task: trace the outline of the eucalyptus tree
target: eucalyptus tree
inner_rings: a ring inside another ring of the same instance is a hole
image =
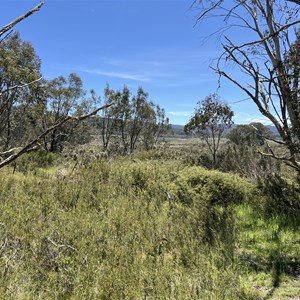
[[[39,99],[35,97],[40,85],[41,74],[40,69],[40,60],[31,44],[20,39],[19,33],[13,33],[0,44],[0,143],[2,150],[7,151],[10,147],[14,147],[19,143],[24,141],[25,136],[15,135],[23,132],[22,128],[28,119],[34,120],[35,116],[32,115],[33,110],[31,109],[37,105]],[[30,110],[30,113],[26,112]]]
[[[264,154],[283,161],[288,165],[300,172],[300,112],[299,89],[299,69],[297,64],[299,53],[294,51],[298,38],[297,29],[300,22],[299,14],[300,8],[298,0],[286,1],[264,0],[235,0],[231,1],[221,0],[211,1],[207,0],[195,0],[194,5],[200,9],[198,20],[205,22],[209,18],[219,17],[222,22],[221,27],[217,29],[222,42],[223,52],[212,67],[220,76],[226,78],[243,91],[256,105],[261,113],[272,122],[281,136],[281,140],[275,140],[279,144],[285,146],[288,151],[283,155],[277,155],[270,146],[269,152]],[[227,67],[231,64],[231,68]]]
[[[165,110],[158,105],[156,103],[156,105],[152,102],[149,103],[148,112],[148,117],[146,122],[142,131],[142,140],[143,146],[145,150],[149,150],[153,149],[158,142],[160,137],[171,129],[171,125],[169,124],[169,120],[166,116]]]
[[[132,97],[129,106],[129,110],[130,114],[128,122],[127,127],[129,143],[128,142],[129,148],[127,149],[129,153],[133,153],[138,146],[142,147],[146,150],[152,149],[157,142],[158,142],[158,138],[169,128],[169,122],[165,115],[164,109],[159,108],[161,107],[149,99],[149,94],[141,87],[139,87],[135,96]]]
[[[25,132],[24,128],[30,125],[34,125],[34,117],[32,108],[28,114],[27,108],[35,106],[36,98],[32,95],[36,94],[41,79],[40,66],[40,60],[30,43],[22,41],[18,33],[13,33],[13,30],[16,25],[38,11],[45,3],[41,0],[37,5],[20,16],[16,18],[0,29],[0,151],[9,152],[11,147],[14,147],[31,138]]]
[[[111,106],[111,104],[96,108],[86,104],[86,99],[82,99],[81,105],[75,105],[49,125],[49,127],[44,126],[46,122],[42,122],[42,126],[37,126],[41,118],[40,117],[45,114],[51,117],[56,114],[48,111],[47,101],[49,97],[58,102],[60,97],[67,99],[69,94],[69,101],[76,96],[76,85],[80,82],[74,76],[70,82],[68,93],[59,88],[55,92],[49,84],[49,89],[45,90],[44,82],[41,77],[37,78],[36,76],[41,74],[39,70],[40,66],[39,60],[35,54],[33,49],[29,43],[20,41],[18,34],[12,34],[15,25],[24,20],[39,10],[45,3],[41,0],[39,4],[0,29],[0,81],[0,168],[9,164],[25,153],[35,150],[43,141],[46,146],[49,134],[56,132],[52,137],[58,138],[57,130],[71,121],[77,122],[86,120],[86,119]],[[18,124],[13,129],[12,124]],[[60,77],[61,81],[61,85],[65,84]],[[55,149],[55,143],[53,143],[53,149]],[[74,82],[75,86],[71,86]],[[66,106],[63,108],[68,110]],[[31,126],[23,126],[26,124]]]
[[[234,128],[230,130],[231,131],[227,134],[227,138],[232,142],[237,145],[243,146],[248,146],[252,147],[257,146],[261,146],[265,144],[266,139],[271,138],[272,134],[269,128],[258,122],[253,123],[238,125]]]
[[[42,121],[43,130],[59,122],[68,116],[74,116],[87,114],[91,108],[93,97],[89,99],[86,96],[86,92],[83,88],[83,84],[81,79],[76,73],[71,73],[67,78],[62,76],[53,79],[46,82],[44,88],[45,103]],[[71,143],[76,139],[78,141],[86,141],[87,133],[82,130],[82,123],[75,121],[71,123],[67,123],[51,132],[48,136],[44,138],[44,145],[45,149],[51,152],[58,152],[62,150],[66,142]],[[79,135],[79,139],[75,138]],[[87,129],[86,125],[84,128]]]
[[[136,95],[133,95],[126,85],[122,90],[113,90],[107,85],[104,91],[104,104],[114,103],[114,105],[105,110],[103,110],[100,119],[102,143],[104,150],[109,150],[109,146],[111,142],[111,138],[114,137],[114,142],[120,145],[124,154],[129,154],[134,152],[137,147],[146,149],[147,150],[152,149],[157,142],[159,138],[169,127],[169,121],[166,117],[164,109],[150,100],[148,93],[144,91],[142,87],[138,88]]]
[[[131,154],[135,150],[138,139],[140,136],[143,129],[146,125],[147,121],[152,118],[152,109],[151,104],[148,100],[148,94],[139,86],[137,93],[137,95],[132,98],[131,105],[131,119],[129,125],[129,146],[130,146],[129,150]]]
[[[120,137],[120,143],[122,146],[122,153],[128,153],[130,148],[130,126],[132,109],[131,108],[131,93],[127,86],[124,86],[122,90],[118,90],[114,92],[115,98],[115,105],[111,109],[111,113],[112,113],[111,117],[115,119],[114,125],[116,130],[115,132],[118,137]]]
[[[220,143],[221,138],[224,133],[226,129],[230,128],[233,123],[232,119],[234,114],[228,105],[222,103],[219,96],[215,93],[211,94],[201,101],[199,101],[194,113],[189,122],[185,125],[184,129],[187,133],[191,132],[199,135],[199,137],[204,139],[208,147],[213,159],[215,165],[217,161],[217,153],[219,149]]]
[[[104,90],[104,104],[116,103],[115,105],[103,110],[100,115],[100,126],[102,145],[104,151],[109,151],[109,147],[111,143],[113,136],[119,135],[119,128],[123,138],[125,135],[125,124],[128,117],[127,116],[126,109],[123,108],[127,108],[129,103],[129,91],[125,86],[123,91],[117,90],[116,91],[110,88],[109,84],[107,84]]]

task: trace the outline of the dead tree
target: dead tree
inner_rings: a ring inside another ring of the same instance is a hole
[[[230,81],[247,94],[250,99],[255,103],[261,113],[272,122],[279,132],[281,139],[274,141],[286,147],[287,151],[284,155],[277,155],[270,146],[270,152],[265,154],[283,161],[289,166],[300,172],[300,114],[299,69],[287,59],[291,54],[291,50],[297,39],[296,28],[300,21],[299,15],[300,9],[298,0],[286,2],[271,0],[236,0],[228,2],[224,0],[216,1],[194,1],[194,5],[198,6],[200,10],[198,21],[204,21],[211,17],[220,17],[224,25],[218,32],[222,32],[222,45],[224,51],[211,67],[216,73]],[[227,67],[232,64],[244,76],[235,77]],[[236,33],[238,27],[239,35],[233,33],[233,29]]]

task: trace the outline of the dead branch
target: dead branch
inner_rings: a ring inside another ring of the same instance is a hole
[[[217,1],[218,2],[212,4],[211,7],[207,8],[209,9],[204,10],[204,12],[197,18],[197,22],[198,21],[204,18],[207,14],[215,9],[222,4],[223,0],[221,0]]]
[[[40,10],[40,9],[44,4],[43,0],[40,0],[40,3],[32,9],[27,12],[23,15],[17,18],[10,23],[3,27],[2,28],[0,31],[0,37],[5,33],[12,29],[14,26],[34,13]]]
[[[58,248],[65,248],[65,247],[70,249],[76,252],[78,251],[77,249],[70,245],[66,244],[67,245],[62,244],[58,244],[55,242],[49,237],[47,237],[47,240],[53,245]]]
[[[286,146],[286,142],[279,140],[269,137],[264,136],[264,139],[275,143],[283,146]]]
[[[56,129],[60,127],[69,121],[81,121],[86,119],[94,115],[95,115],[101,110],[111,107],[114,103],[111,103],[98,108],[88,114],[80,116],[67,116],[61,120],[59,122],[48,128],[41,134],[35,139],[33,140],[23,147],[21,149],[19,152],[11,155],[4,160],[0,162],[0,169],[5,166],[9,164],[15,160],[22,155],[36,149],[35,145],[39,143],[45,136]]]
[[[4,94],[5,93],[18,88],[23,88],[33,84],[34,83],[35,83],[42,80],[43,79],[42,75],[41,77],[28,83],[25,83],[21,85],[16,85],[8,88],[2,92],[1,91],[0,96]]]
[[[270,157],[280,161],[282,161],[288,166],[294,169],[299,172],[300,170],[300,163],[296,160],[294,156],[287,157],[285,156],[280,156],[276,155],[272,148],[266,140],[266,144],[270,153],[266,153],[261,151],[259,151],[260,154],[266,157]]]
[[[10,154],[20,149],[20,147],[15,147],[17,148],[13,148],[3,152],[0,152],[0,156],[5,156]]]

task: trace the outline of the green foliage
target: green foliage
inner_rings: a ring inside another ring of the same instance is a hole
[[[243,205],[236,208],[236,220],[239,231],[239,247],[237,250],[237,261],[245,266],[245,274],[259,292],[263,299],[296,299],[299,295],[299,282],[297,278],[299,274],[299,265],[300,267],[299,254],[300,248],[299,243],[300,239],[299,230],[299,219],[296,227],[290,227],[293,222],[294,218],[283,214],[270,215],[267,207],[259,204],[256,206]]]
[[[43,94],[45,105],[40,117],[41,118],[40,122],[42,125],[41,131],[58,123],[64,118],[68,116],[77,116],[87,114],[94,105],[93,91],[90,99],[86,98],[86,91],[83,90],[83,84],[81,79],[76,73],[71,73],[67,78],[60,76],[46,82],[44,87]],[[91,127],[88,122],[84,121],[85,122],[74,121],[65,124],[51,131],[44,141],[43,145],[46,150],[52,152],[61,152],[66,144],[76,145],[91,141]]]
[[[52,80],[43,80],[40,71],[41,62],[30,43],[23,41],[18,33],[13,33],[5,37],[0,44],[0,158],[1,167],[11,162],[18,156],[35,149],[35,147],[39,142],[39,147],[52,152],[60,152],[66,144],[71,145],[87,142],[91,140],[91,125],[87,122],[80,122],[77,118],[72,118],[73,122],[63,122],[70,119],[70,116],[81,116],[90,113],[93,108],[95,98],[85,98],[86,93],[82,88],[82,80],[74,73],[70,74],[67,78],[60,76]],[[74,139],[75,134],[81,138]],[[12,152],[16,155],[11,156]]]
[[[264,180],[260,180],[259,186],[263,193],[268,196],[267,199],[269,200],[264,203],[265,207],[265,212],[267,216],[281,215],[282,217],[287,216],[287,220],[291,221],[292,219],[297,228],[300,223],[300,185],[294,182],[290,182],[281,177],[277,176],[269,176]]]
[[[182,162],[154,160],[141,161],[134,157],[132,161],[122,159],[112,162],[94,162],[73,172],[66,170],[69,175],[53,177],[52,172],[38,173],[34,176],[29,173],[25,176],[19,173],[11,174],[9,169],[2,169],[0,175],[0,250],[0,297],[7,299],[163,299],[258,299],[251,291],[251,286],[239,276],[239,265],[234,264],[235,233],[236,229],[231,202],[250,201],[255,187],[236,176],[186,166]]]
[[[58,155],[54,153],[48,152],[44,150],[39,150],[26,154],[19,159],[13,164],[15,169],[16,170],[25,174],[29,172],[36,172],[38,168],[47,168],[53,166],[55,162],[58,158]]]
[[[194,114],[190,120],[185,126],[184,130],[188,133],[190,132],[197,133],[204,139],[208,147],[213,159],[215,165],[217,161],[217,154],[219,147],[221,138],[226,128],[230,128],[233,123],[232,119],[233,117],[233,112],[228,105],[221,102],[219,96],[216,94],[211,94],[203,100],[199,102]]]
[[[230,130],[231,131],[227,134],[227,138],[235,144],[237,145],[250,146],[260,146],[264,144],[265,142],[265,138],[271,137],[271,133],[269,129],[262,124],[260,123],[252,123],[248,125],[238,125],[234,128]]]
[[[112,107],[107,110],[104,110],[100,121],[101,125],[101,130],[102,144],[104,149],[111,152],[111,146],[114,135],[114,140],[119,146],[124,154],[128,153],[132,154],[137,148],[148,150],[152,150],[158,142],[159,137],[169,129],[169,120],[166,118],[164,109],[161,108],[148,99],[148,93],[145,92],[142,87],[139,87],[136,95],[132,96],[128,87],[124,86],[123,90],[113,90],[107,85],[104,92],[105,94],[105,103],[115,103]]]
[[[230,108],[230,107],[222,103],[221,102],[219,96],[216,94],[212,94],[208,96],[203,100],[198,102],[198,108],[196,108],[194,115],[189,122],[185,127],[185,131],[189,132],[190,131],[194,130],[202,132],[204,134],[208,132],[208,134],[212,134],[213,131],[221,131],[221,135],[224,130],[224,126],[232,126],[232,121],[233,113]]]
[[[238,176],[233,174],[224,173],[216,171],[209,171],[199,167],[190,167],[179,173],[178,179],[174,182],[174,186],[179,189],[188,199],[192,200],[194,196],[198,195],[202,192],[208,198],[205,200],[213,205],[220,204],[224,205],[242,203],[250,199],[254,199],[256,194],[256,189],[254,185],[242,179]],[[179,196],[179,200],[182,200]]]
[[[75,168],[57,163],[57,154],[42,152],[37,152],[23,158],[22,165],[26,176],[16,170],[14,174],[8,167],[0,171],[0,279],[2,283],[0,290],[0,298],[9,299],[39,298],[48,299],[221,299],[261,299],[259,295],[266,297],[269,292],[281,298],[298,295],[291,279],[299,273],[299,212],[296,204],[299,192],[297,185],[278,178],[270,179],[258,187],[237,175],[215,171],[210,171],[200,167],[192,166],[184,156],[179,160],[172,160],[172,153],[166,155],[167,151],[138,152],[130,157],[107,161],[97,161],[92,157]],[[33,165],[44,166],[43,171],[30,171]]]
[[[0,47],[0,135],[0,149],[7,150],[20,144],[18,143],[26,142],[32,135],[35,131],[35,126],[34,122],[35,118],[36,108],[40,103],[40,99],[36,95],[40,85],[36,80],[41,77],[40,68],[40,60],[31,44],[22,40],[18,33],[13,33],[1,42]],[[25,123],[32,131],[30,134],[24,128]],[[24,113],[25,107],[30,108],[31,113]],[[19,86],[24,86],[21,88],[16,88]],[[27,85],[24,84],[31,83]]]
[[[219,168],[224,171],[229,172],[234,172],[250,179],[256,182],[261,178],[264,178],[275,175],[280,175],[281,171],[281,166],[280,162],[270,157],[265,156],[259,153],[257,147],[250,147],[244,144],[240,145],[229,145],[225,148],[222,151],[219,155]],[[268,150],[266,148],[266,153]]]

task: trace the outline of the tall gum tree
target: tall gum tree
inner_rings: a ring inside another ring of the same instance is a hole
[[[232,119],[234,114],[230,107],[226,104],[221,102],[220,97],[215,93],[211,94],[201,101],[199,101],[194,114],[184,128],[185,132],[188,133],[192,132],[199,135],[199,137],[204,139],[212,156],[213,162],[215,166],[217,162],[217,155],[219,148],[222,135],[224,134],[226,129],[229,129],[233,123]]]
[[[40,60],[30,43],[22,41],[18,33],[13,33],[0,44],[0,144],[4,146],[4,150],[8,150],[10,147],[15,146],[16,140],[13,133],[16,127],[19,127],[19,121],[14,118],[14,116],[18,107],[23,107],[25,108],[33,105],[36,101],[33,96],[33,95],[38,87],[38,80],[41,79],[40,66]],[[31,84],[27,84],[29,81]]]
[[[209,18],[221,18],[222,26],[217,33],[222,33],[221,37],[223,52],[211,67],[216,72],[230,81],[248,95],[256,105],[261,113],[273,123],[281,136],[281,140],[276,140],[277,143],[286,146],[287,152],[283,155],[277,155],[270,146],[269,153],[264,154],[283,161],[288,165],[300,172],[300,109],[299,86],[299,69],[287,58],[291,56],[291,50],[297,39],[296,31],[300,21],[299,14],[300,8],[299,1],[257,0],[234,0],[229,1],[223,0],[215,1],[197,0],[192,4],[199,9],[198,22],[204,22]],[[227,65],[235,66],[240,73],[236,76]],[[237,29],[240,34],[236,35]]]
[[[24,102],[25,98],[21,99],[21,97],[15,98],[11,96],[19,93],[19,91],[27,88],[41,80],[43,78],[35,79],[31,82],[29,77],[27,78],[19,78],[17,84],[13,82],[9,83],[6,82],[0,93],[0,111],[2,115],[10,117],[4,117],[4,122],[1,126],[0,131],[6,131],[6,141],[4,146],[1,141],[0,148],[0,168],[1,168],[15,161],[18,157],[39,147],[42,141],[51,133],[59,129],[69,121],[76,121],[74,122],[82,121],[98,113],[98,112],[111,106],[112,104],[104,105],[93,110],[86,111],[79,110],[77,115],[65,115],[56,122],[39,133],[34,135],[25,143],[20,142],[20,144],[15,147],[10,148],[10,143],[12,139],[11,133],[12,133],[11,127],[9,123],[11,122],[11,112],[16,111],[16,107],[13,107],[14,103]],[[15,26],[40,10],[40,8],[44,5],[44,1],[41,0],[35,7],[18,17],[8,24],[0,28],[0,45],[2,45],[11,34]],[[3,75],[5,70],[16,64],[13,57],[12,60],[8,61],[8,65],[0,71],[0,78],[4,79]],[[17,73],[22,71],[22,66],[18,66],[19,69],[13,70]],[[35,93],[36,98],[40,97],[40,93]],[[6,105],[6,103],[12,104],[11,107]],[[7,107],[11,110],[6,112]],[[43,90],[39,91],[43,94]],[[26,109],[26,105],[22,107]]]

